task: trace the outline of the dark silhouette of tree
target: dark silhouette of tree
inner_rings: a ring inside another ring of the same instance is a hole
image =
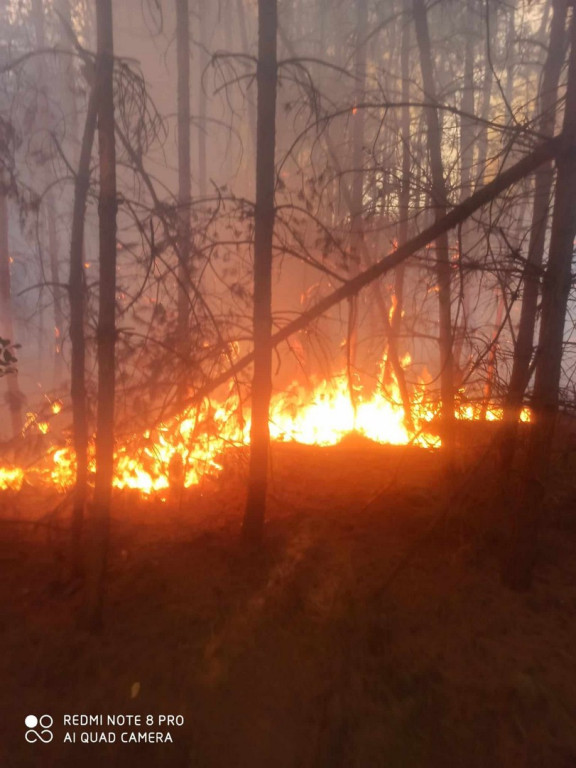
[[[191,275],[190,250],[191,231],[190,220],[191,187],[190,110],[190,41],[188,0],[176,0],[177,82],[178,124],[178,262],[178,342],[180,355],[183,362],[187,360],[190,309],[188,292]],[[179,384],[180,400],[184,396],[186,389],[186,372],[182,371]]]
[[[96,4],[97,41],[96,84],[98,108],[98,138],[100,186],[99,197],[99,305],[97,334],[98,386],[96,444],[96,472],[94,498],[90,518],[86,583],[85,617],[89,627],[97,627],[101,621],[104,584],[109,538],[110,509],[114,468],[115,355],[116,331],[116,223],[117,204],[113,74],[114,61],[112,7],[111,0],[98,0]]]
[[[502,443],[502,469],[504,473],[509,472],[514,454],[515,435],[525,392],[531,375],[530,366],[532,360],[539,294],[551,195],[554,177],[554,169],[551,162],[540,167],[535,175],[531,230],[523,279],[523,295],[512,369],[505,405],[505,424]],[[558,86],[561,69],[565,59],[566,25],[567,4],[564,0],[554,0],[553,12],[547,58],[543,70],[538,101],[538,130],[542,136],[553,136],[557,110]]]
[[[447,233],[443,233],[436,241],[436,252],[439,316],[440,380],[442,411],[442,441],[449,463],[454,459],[455,446],[454,399],[453,340],[451,312],[451,272],[449,248]],[[432,180],[431,196],[436,220],[440,221],[446,214],[448,201],[442,156],[441,128],[436,107],[437,99],[434,78],[434,63],[432,55],[426,8],[423,0],[414,0],[414,18],[419,51],[425,98],[431,102],[426,111],[428,134],[428,147]]]
[[[277,0],[259,0],[258,9],[257,117],[256,176],[256,201],[254,223],[254,294],[253,298],[254,370],[252,384],[250,447],[250,462],[247,499],[243,525],[243,535],[249,542],[257,542],[262,538],[265,515],[269,454],[269,408],[272,384],[271,377],[272,352],[271,337],[272,326],[271,305],[272,251],[275,211],[274,195],[275,183],[275,144],[277,73]]]
[[[557,165],[557,175],[548,259],[542,286],[542,314],[536,358],[535,380],[532,404],[534,418],[523,475],[523,486],[514,509],[512,547],[504,572],[505,583],[518,590],[529,589],[537,556],[538,536],[545,508],[545,496],[547,491],[556,418],[558,412],[565,324],[572,277],[571,271],[576,233],[576,78],[576,18],[572,16],[570,32],[570,54],[563,131],[565,150],[561,161]]]

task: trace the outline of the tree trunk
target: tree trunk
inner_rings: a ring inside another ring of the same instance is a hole
[[[468,23],[466,29],[466,47],[464,57],[463,87],[461,99],[460,134],[460,200],[465,200],[472,192],[472,171],[474,159],[474,145],[475,141],[474,120],[475,101],[474,86],[474,12],[472,0],[467,0],[467,11]],[[463,259],[469,255],[471,239],[470,234],[472,222],[466,222],[461,226],[459,239],[461,248],[459,259],[461,270],[460,278],[462,282],[461,299],[459,310],[460,320],[455,329],[455,338],[453,346],[453,367],[456,379],[456,388],[461,380],[463,367],[462,356],[472,312],[470,304],[470,295],[475,275],[466,274],[462,269]]]
[[[275,178],[275,118],[277,79],[277,0],[259,0],[258,11],[257,118],[255,237],[254,248],[254,298],[253,321],[254,345],[254,368],[252,384],[252,415],[250,439],[251,443],[248,492],[243,525],[243,536],[249,543],[257,543],[262,539],[265,515],[269,454],[269,407],[271,392],[271,370],[272,356],[271,333],[272,325],[271,304],[272,249],[275,212],[274,196]]]
[[[189,24],[189,7],[188,0],[176,0],[177,78],[178,170],[178,302],[177,306],[178,346],[182,368],[179,379],[179,402],[183,399],[186,393],[186,370],[185,362],[187,358],[189,327],[189,304],[188,287],[190,279],[190,241],[191,237],[190,214],[191,184],[190,172],[191,162],[190,131],[190,51]]]
[[[365,109],[354,109],[352,117],[352,180],[350,192],[351,244],[351,261],[350,270],[353,275],[360,271],[361,254],[365,249],[363,226],[364,144]],[[364,102],[365,90],[367,54],[365,41],[367,24],[367,0],[356,0],[356,42],[354,61],[355,90],[354,99],[356,104]],[[346,365],[350,398],[354,413],[356,413],[356,403],[354,383],[354,370],[356,366],[356,354],[358,330],[358,301],[356,295],[348,301],[348,328],[346,346]]]
[[[207,96],[203,81],[203,75],[207,57],[203,50],[199,49],[199,59],[200,63],[199,70],[198,97],[198,179],[200,196],[204,198],[207,193],[207,137],[208,125],[206,121],[207,115]],[[207,36],[207,15],[209,11],[210,5],[206,0],[198,0],[199,26],[199,33],[200,39],[206,46]]]
[[[448,465],[453,462],[455,449],[455,432],[451,300],[451,269],[449,253],[448,237],[445,231],[436,241],[438,293],[439,299],[439,328],[441,407],[441,435]],[[436,222],[441,221],[446,214],[448,204],[441,149],[441,131],[437,109],[433,106],[426,108],[428,132],[428,144],[432,181],[432,198]],[[414,0],[414,17],[425,97],[432,104],[437,103],[433,72],[433,65],[426,9],[423,0]]]
[[[7,199],[4,193],[0,193],[0,335],[14,343],[14,331],[13,327],[10,264],[8,227],[9,223]],[[14,372],[5,376],[7,391],[5,395],[10,413],[13,437],[17,437],[21,432],[23,424],[22,413],[23,396],[20,390],[18,380],[18,374]]]
[[[532,404],[533,418],[523,480],[523,490],[513,512],[511,551],[503,573],[504,582],[513,589],[522,590],[530,587],[537,554],[538,533],[542,523],[545,493],[547,489],[556,417],[558,411],[564,331],[571,281],[571,269],[576,230],[576,21],[573,15],[570,33],[571,45],[563,133],[567,146],[566,153],[558,165],[548,262],[542,287],[542,314],[536,360],[535,382]]]
[[[113,85],[113,29],[111,0],[96,0],[97,40],[98,139],[100,184],[99,207],[99,308],[97,335],[98,355],[98,385],[96,451],[96,471],[94,501],[90,521],[89,555],[85,609],[88,626],[95,629],[101,622],[103,595],[109,536],[109,524],[114,464],[115,347],[116,237],[116,216],[117,212]]]
[[[498,10],[496,6],[493,15],[491,11],[492,5],[487,2],[485,6],[486,20],[486,45],[484,53],[484,70],[482,90],[481,120],[487,121],[490,116],[491,99],[494,74],[490,59],[490,52],[493,40],[497,39],[498,29]],[[475,189],[482,185],[485,175],[488,150],[488,126],[484,124],[480,126],[477,142],[478,153],[474,187]],[[491,23],[491,15],[493,16],[493,30]]]
[[[399,197],[399,212],[398,245],[407,243],[409,230],[410,178],[411,165],[410,128],[410,109],[408,105],[410,100],[410,25],[404,21],[402,33],[401,54],[402,99],[403,105],[401,112],[401,139],[402,143],[401,182]],[[405,271],[405,264],[401,264],[395,271],[395,291],[396,303],[391,323],[393,333],[397,339],[401,327],[403,306]]]
[[[512,370],[504,412],[504,425],[501,444],[501,467],[504,474],[509,471],[513,460],[518,421],[522,407],[524,394],[529,381],[540,284],[540,280],[554,171],[551,161],[540,167],[535,175],[532,220],[527,258],[523,278],[524,289]],[[540,120],[538,129],[543,135],[552,136],[554,132],[559,77],[564,60],[566,36],[565,25],[567,8],[565,0],[555,0],[547,59],[544,68],[539,99]]]
[[[556,157],[561,158],[563,154],[562,136],[557,136],[552,139],[545,141],[516,163],[500,173],[490,182],[476,191],[467,199],[448,212],[444,218],[434,223],[319,301],[308,310],[273,334],[270,339],[270,344],[273,349],[294,334],[306,328],[311,322],[320,317],[342,301],[359,292],[391,270],[397,267],[442,234],[455,228],[481,208],[491,202],[513,185],[530,175],[542,164]],[[199,403],[209,394],[251,364],[256,357],[253,351],[242,357],[221,374],[196,391],[193,398],[187,400],[188,405]]]
[[[56,228],[57,209],[52,194],[48,193],[46,197],[47,221],[50,269],[54,307],[54,382],[56,386],[62,385],[63,370],[62,347],[62,338],[64,323],[62,304],[62,292],[60,286],[60,272],[58,258],[58,238]]]
[[[75,163],[78,157],[78,149],[77,145],[79,137],[78,113],[76,104],[74,59],[73,55],[59,56],[57,61],[58,77],[61,82],[61,91],[60,91],[66,124],[66,137]],[[70,37],[69,30],[72,26],[72,15],[69,0],[55,0],[54,9],[61,21],[57,28],[58,46],[68,53],[73,54],[73,47]]]
[[[85,316],[86,290],[84,268],[84,237],[86,205],[90,181],[90,163],[96,128],[97,106],[97,86],[93,83],[90,95],[75,181],[70,253],[69,292],[70,314],[71,368],[71,395],[73,419],[73,440],[76,459],[76,473],[72,517],[71,551],[73,567],[76,572],[81,571],[82,533],[87,492],[88,470],[88,426],[85,372],[86,349],[85,340]]]
[[[243,0],[236,0],[239,25],[240,38],[242,46],[242,52],[246,55],[250,55],[250,48],[246,23],[246,15]],[[246,97],[247,103],[248,120],[250,129],[250,136],[254,144],[256,143],[256,127],[255,110],[252,101],[247,93]]]
[[[398,238],[398,244],[402,245],[407,242],[409,230],[410,176],[411,165],[410,126],[410,78],[409,56],[410,46],[410,25],[404,21],[403,25],[400,58],[401,59],[402,96],[401,123],[400,127],[402,147],[401,174],[401,179],[398,206],[399,215]],[[386,368],[396,372],[396,377],[404,405],[405,423],[409,430],[413,427],[410,399],[405,377],[399,358],[399,336],[401,329],[404,300],[405,262],[396,267],[394,278],[394,296],[395,302],[390,320],[389,345],[389,353],[386,364]]]
[[[58,246],[56,229],[57,207],[52,192],[48,191],[45,196],[46,214],[45,223],[48,240],[49,261],[52,286],[51,290],[54,304],[54,348],[53,352],[54,370],[54,384],[59,385],[62,374],[61,337],[63,326],[63,321],[58,258]],[[32,12],[37,49],[41,50],[46,47],[46,38],[43,0],[32,0]],[[37,87],[47,100],[49,87],[42,59],[38,59],[36,67]],[[41,178],[47,188],[52,180],[47,166],[44,162],[41,167]],[[39,333],[42,345],[43,343],[43,333]],[[46,130],[50,125],[43,125]],[[42,351],[39,354],[41,360]]]

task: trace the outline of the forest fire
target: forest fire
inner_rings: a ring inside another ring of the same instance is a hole
[[[438,448],[442,442],[431,424],[439,412],[439,403],[428,396],[425,381],[419,381],[413,388],[410,419],[406,417],[397,383],[392,377],[385,388],[381,383],[386,361],[385,357],[380,367],[380,384],[371,392],[355,382],[351,391],[347,375],[343,372],[329,380],[322,380],[310,389],[294,383],[286,391],[273,396],[270,409],[270,432],[272,441],[324,446],[335,445],[348,435],[356,433],[376,443],[396,445],[415,445],[425,448]],[[222,469],[222,457],[232,448],[248,445],[250,441],[250,418],[244,416],[237,393],[232,393],[221,402],[206,401],[199,407],[192,407],[148,430],[117,441],[114,488],[136,490],[145,496],[155,495],[165,497],[171,485],[178,484],[184,487],[198,485],[204,477],[215,477]],[[73,486],[75,475],[75,458],[71,443],[61,447],[53,447],[41,462],[30,467],[0,466],[0,490],[19,490],[24,481],[63,490]],[[497,421],[502,419],[502,409],[492,404],[459,402],[455,411],[456,419],[472,421]],[[49,430],[49,422],[29,413],[25,429],[45,435]],[[92,474],[95,468],[94,447],[91,443],[89,465]],[[53,415],[60,413],[62,405],[58,400],[50,406]],[[526,407],[521,414],[522,421],[530,421],[530,411]],[[405,367],[411,360],[407,355],[403,362]]]

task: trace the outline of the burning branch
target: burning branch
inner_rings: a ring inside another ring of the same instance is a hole
[[[271,343],[274,348],[295,333],[304,329],[311,322],[345,299],[354,296],[377,279],[402,263],[443,234],[456,227],[485,205],[489,203],[514,184],[528,176],[543,164],[552,160],[567,152],[573,141],[563,133],[539,145],[523,158],[500,174],[423,231],[342,285],[286,326],[272,335]],[[254,356],[252,352],[245,355],[220,375],[198,390],[187,404],[191,405],[197,403],[253,362]]]

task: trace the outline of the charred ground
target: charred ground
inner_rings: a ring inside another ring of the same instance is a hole
[[[67,578],[64,556],[67,507],[52,515],[55,503],[29,487],[3,501],[1,536],[3,624],[2,681],[2,766],[201,766],[301,767],[512,766],[570,767],[576,763],[575,684],[576,525],[572,514],[576,493],[571,455],[558,457],[554,494],[550,499],[536,581],[530,593],[512,593],[499,585],[499,564],[507,507],[484,448],[470,449],[460,468],[459,491],[445,498],[439,452],[381,446],[352,438],[330,449],[275,445],[269,521],[264,549],[247,553],[238,536],[244,497],[242,456],[228,468],[217,484],[187,494],[179,505],[139,502],[125,493],[115,499],[105,626],[96,637],[77,630],[75,613],[81,601],[77,583]],[[173,729],[174,745],[63,745],[62,714],[73,713],[181,713],[185,726]],[[49,712],[55,719],[55,741],[41,750],[24,742],[24,718],[30,711]]]

